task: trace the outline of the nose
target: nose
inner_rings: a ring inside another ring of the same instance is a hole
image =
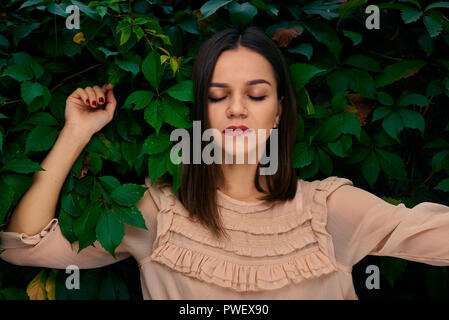
[[[230,118],[246,118],[247,116],[247,109],[241,99],[237,97],[233,98],[235,99],[232,99],[230,104],[228,108],[227,109],[227,116]]]

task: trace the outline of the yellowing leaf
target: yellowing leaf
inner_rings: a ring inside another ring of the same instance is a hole
[[[87,41],[86,40],[84,36],[83,32],[78,32],[80,33],[75,34],[73,38],[73,41],[78,44],[79,44],[83,41]]]
[[[52,269],[49,274],[47,280],[45,284],[45,288],[48,300],[56,300],[55,298],[56,278],[58,272],[56,269]]]
[[[175,72],[177,71],[179,67],[178,62],[173,56],[170,60],[170,64],[171,68],[173,71],[173,73],[177,73]]]
[[[42,269],[31,281],[28,285],[26,291],[31,301],[32,300],[46,300],[47,296],[45,288],[45,284],[47,276],[46,273],[46,269]]]

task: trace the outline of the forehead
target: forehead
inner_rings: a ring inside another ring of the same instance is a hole
[[[273,68],[268,60],[261,54],[245,47],[239,47],[234,50],[227,50],[221,53],[216,63],[212,77],[212,82],[228,82],[231,84],[240,84],[255,79],[265,79],[274,84],[275,82],[275,78]]]

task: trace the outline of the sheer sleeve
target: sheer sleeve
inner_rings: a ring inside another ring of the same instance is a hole
[[[116,259],[107,251],[102,247],[97,239],[92,246],[82,249],[78,254],[79,242],[70,243],[61,232],[58,218],[53,219],[38,233],[34,235],[29,235],[24,233],[10,232],[0,232],[0,249],[6,249],[0,255],[1,259],[16,265],[46,267],[51,268],[64,269],[69,265],[76,265],[81,269],[87,269],[100,267],[113,264],[134,255],[136,259],[139,257],[151,254],[151,242],[155,237],[155,216],[157,213],[157,208],[152,196],[152,194],[157,194],[157,190],[151,193],[147,190],[142,198],[136,205],[144,217],[147,229],[139,228],[125,224],[125,234],[120,245],[116,248],[115,253]],[[143,186],[148,188],[148,184]]]
[[[328,213],[328,221],[327,228],[333,239],[336,259],[342,264],[351,267],[367,255],[390,256],[437,266],[449,266],[449,207],[444,205],[430,202],[424,202],[412,208],[408,208],[403,204],[393,205],[368,192],[350,185],[344,185],[332,192],[327,199]]]

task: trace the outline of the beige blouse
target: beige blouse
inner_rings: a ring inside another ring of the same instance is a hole
[[[145,181],[148,190],[137,205],[146,221],[147,230],[126,225],[125,237],[116,251],[117,261],[97,242],[78,253],[78,241],[71,246],[62,234],[56,217],[40,233],[31,236],[23,233],[0,232],[0,249],[7,249],[0,256],[4,260],[17,265],[64,269],[73,263],[81,269],[102,267],[133,256],[139,264],[143,299],[358,299],[353,286],[351,270],[353,265],[367,255],[391,256],[438,266],[449,266],[449,206],[426,202],[409,209],[402,204],[392,205],[372,194],[352,186],[351,180],[335,177],[310,182],[298,180],[297,194],[293,200],[275,203],[239,201],[217,190],[217,200],[224,225],[232,239],[218,242],[206,228],[189,218],[187,211],[173,193],[171,186],[158,180],[151,186],[148,176]]]

